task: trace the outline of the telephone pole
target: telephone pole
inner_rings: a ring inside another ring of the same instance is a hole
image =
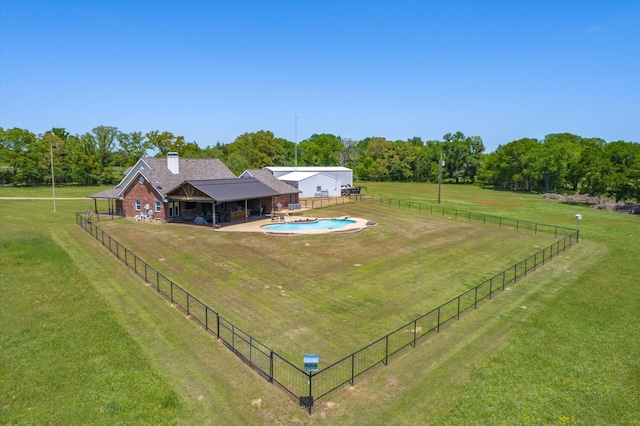
[[[443,155],[444,154],[440,153],[439,165],[438,178],[438,204],[442,203],[441,202],[441,194],[442,176],[443,156]]]

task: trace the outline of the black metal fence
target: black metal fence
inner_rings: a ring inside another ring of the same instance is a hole
[[[396,355],[407,348],[414,347],[422,339],[434,333],[438,333],[443,325],[469,311],[477,308],[481,302],[492,299],[498,293],[566,250],[578,241],[578,231],[567,228],[533,223],[469,212],[443,207],[394,200],[361,196],[359,201],[377,202],[426,210],[433,214],[451,215],[457,219],[464,218],[506,226],[514,226],[516,230],[524,229],[553,231],[557,237],[558,232],[564,230],[569,232],[550,245],[454,298],[407,323],[388,334],[319,371],[308,372],[298,367],[226,319],[213,309],[158,271],[98,227],[87,214],[76,213],[76,222],[155,290],[208,332],[214,335],[240,358],[269,381],[277,384],[295,398],[311,413],[315,403],[324,399],[331,393],[348,385],[353,385],[368,372],[388,363]]]

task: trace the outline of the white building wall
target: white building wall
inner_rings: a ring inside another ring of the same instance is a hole
[[[344,167],[305,167],[264,167],[269,170],[278,178],[294,171],[303,172],[311,172],[322,173],[327,175],[336,177],[341,180],[343,185],[353,185],[353,172],[351,169]]]
[[[296,182],[283,179],[286,182],[295,186],[302,191],[299,197],[306,198],[311,198],[316,197],[316,193],[323,191],[326,191],[327,196],[341,196],[341,189],[342,181],[335,177],[319,173]],[[318,187],[320,187],[320,191],[318,191]]]

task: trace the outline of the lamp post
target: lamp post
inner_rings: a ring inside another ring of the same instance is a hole
[[[53,207],[53,211],[56,212],[56,204],[55,189],[55,185],[54,166],[53,159],[52,142],[51,137],[49,137],[50,153],[51,173],[52,185]]]

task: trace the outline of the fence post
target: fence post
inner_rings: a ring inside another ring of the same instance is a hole
[[[474,309],[477,309],[478,292],[478,286],[476,286],[475,289],[474,307]]]
[[[528,258],[525,258],[524,262],[525,267],[524,270],[525,268],[524,275],[526,278],[527,274],[527,262]]]
[[[308,374],[309,376],[309,381],[308,379],[309,387],[308,407],[308,413],[311,414],[312,410],[313,403],[312,388],[312,373],[310,370]]]
[[[437,325],[436,332],[438,332],[439,334],[440,322],[440,316],[441,306],[438,307]]]
[[[274,354],[272,348],[270,351],[270,367],[269,382],[272,383],[273,381],[273,356]]]
[[[353,385],[354,385],[355,375],[355,353],[352,353],[351,358],[351,377],[350,384]]]
[[[416,345],[417,335],[417,320],[414,320],[414,334],[413,347],[417,346]]]
[[[387,365],[388,365],[388,358],[389,340],[389,336],[388,333],[385,339],[385,357],[384,364]]]
[[[489,299],[491,300],[492,298],[492,279],[494,278],[491,278],[490,281]]]
[[[460,314],[460,296],[458,296],[457,301],[457,312],[456,319],[459,320]]]

